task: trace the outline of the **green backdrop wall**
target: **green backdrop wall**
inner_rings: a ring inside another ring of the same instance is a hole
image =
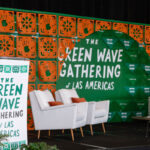
[[[110,99],[110,107],[109,122],[117,122],[132,121],[131,116],[136,115],[147,115],[147,99],[150,94],[149,76],[150,66],[149,62],[150,48],[150,25],[144,24],[101,19],[76,16],[71,15],[45,12],[14,9],[4,8],[0,8],[0,56],[17,57],[24,57],[30,59],[29,90],[38,89],[43,90],[47,88],[54,93],[56,89],[63,88],[76,88],[80,96],[86,97],[87,101]],[[30,103],[28,99],[28,129],[30,130],[34,129],[32,114]],[[69,69],[69,75],[63,73],[67,72]],[[61,69],[63,74],[60,75]],[[88,70],[87,74],[84,70]]]
[[[93,101],[110,100],[110,106],[109,121],[131,121],[131,116],[142,116],[147,114],[147,100],[149,95],[150,81],[150,67],[149,62],[150,62],[148,54],[146,52],[144,47],[128,35],[118,31],[112,30],[105,31],[98,31],[83,39],[78,42],[75,46],[72,51],[68,51],[68,56],[64,61],[62,66],[61,73],[56,85],[56,89],[66,88],[70,89],[75,88],[80,96],[81,97],[85,97],[87,101]]]

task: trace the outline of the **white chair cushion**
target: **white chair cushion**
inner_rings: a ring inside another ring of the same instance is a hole
[[[43,91],[45,95],[49,98],[49,101],[55,101],[53,96],[51,92],[47,89]]]
[[[94,117],[97,118],[104,117],[106,114],[106,110],[104,109],[99,109],[101,110],[95,109],[95,112]]]
[[[78,98],[78,96],[75,90],[71,89],[62,89],[57,92],[59,93],[61,97],[61,101],[65,104],[71,104],[72,102],[71,98],[74,97]]]
[[[80,98],[79,97],[75,89],[70,89],[71,96],[76,98]]]
[[[45,92],[38,90],[34,92],[36,93],[35,94],[41,109],[42,110],[49,108],[50,106],[48,103],[50,100],[49,96],[46,94],[45,93]]]

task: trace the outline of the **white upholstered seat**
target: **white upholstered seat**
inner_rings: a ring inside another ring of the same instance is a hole
[[[77,118],[80,118],[78,117],[81,113],[82,114],[86,116],[86,124],[90,125],[91,133],[93,136],[93,132],[92,125],[100,123],[102,123],[102,125],[103,129],[105,133],[105,130],[104,123],[107,122],[108,118],[109,110],[109,100],[104,100],[106,101],[91,102],[77,103]],[[72,97],[79,98],[79,96],[76,91],[75,89],[61,89],[55,92],[56,100],[59,101],[63,102],[65,104],[72,104]],[[88,110],[86,107],[88,103]],[[87,110],[87,115],[86,113]]]
[[[35,128],[35,130],[46,130],[67,129],[71,129],[72,140],[74,141],[74,137],[72,129],[80,127],[84,125],[85,125],[84,115],[81,112],[78,116],[77,113],[77,105],[75,104],[70,104],[54,106],[51,106],[47,103],[54,100],[53,96],[50,91],[47,90],[43,91],[35,90],[31,92],[30,91],[29,95],[31,103],[32,109],[33,117]],[[40,135],[40,131],[38,137],[39,139]]]

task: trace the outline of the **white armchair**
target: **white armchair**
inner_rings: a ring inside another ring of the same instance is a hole
[[[73,103],[77,106],[77,123],[76,127],[73,128],[76,128],[80,126],[80,131],[81,131],[82,137],[84,136],[83,133],[82,127],[81,126],[85,126],[86,125],[87,113],[88,107],[88,103],[86,102],[82,102],[84,103],[75,103],[77,104]],[[59,89],[61,90],[57,90],[55,93],[56,101],[59,101],[64,102],[62,103],[69,105],[67,104],[72,104],[72,102],[71,98],[74,97],[79,98],[78,94],[77,94],[76,90],[72,89]]]
[[[77,113],[80,117],[80,114],[84,114],[86,116],[87,116],[86,120],[86,124],[90,125],[91,136],[92,134],[93,136],[93,130],[92,125],[102,123],[102,127],[105,134],[105,128],[104,123],[107,122],[108,118],[109,110],[109,100],[104,100],[106,101],[92,102],[77,103],[78,107]],[[64,103],[65,104],[71,104],[72,102],[71,98],[74,97],[79,98],[79,97],[75,89],[61,89],[55,92],[56,100],[56,101],[60,101]],[[87,103],[88,105],[88,111],[87,108]],[[87,115],[86,115],[86,111],[87,111]]]
[[[88,107],[87,122],[85,122],[89,125],[90,125],[91,136],[92,134],[93,136],[93,130],[92,125],[102,123],[102,127],[105,134],[105,131],[106,133],[104,123],[107,122],[108,118],[109,110],[109,102],[110,104],[109,100],[104,100],[106,101],[92,102],[88,102]]]
[[[72,104],[55,106],[51,107],[48,103],[50,101],[54,101],[54,99],[52,95],[49,90],[43,91],[35,90],[31,92],[30,91],[29,95],[31,103],[32,109],[33,117],[35,128],[35,130],[38,130],[38,140],[40,137],[40,130],[46,130],[65,129],[71,129],[72,140],[74,141],[73,129],[79,127],[80,127],[83,125],[85,125],[85,121],[81,118],[78,118],[77,115],[77,106],[76,104]]]

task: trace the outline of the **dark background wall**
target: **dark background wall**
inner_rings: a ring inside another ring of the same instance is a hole
[[[38,0],[0,0],[0,7],[5,7],[22,9],[35,10],[45,11],[62,13],[83,16],[93,17],[106,19],[110,19],[117,20],[134,22],[150,24],[150,0]]]

